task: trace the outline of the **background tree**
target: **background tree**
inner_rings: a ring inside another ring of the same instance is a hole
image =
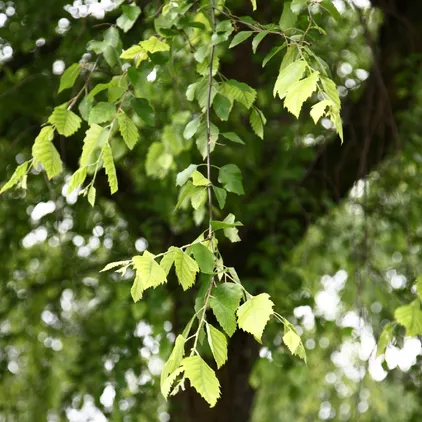
[[[302,329],[309,356],[308,367],[289,356],[280,342],[280,326],[269,325],[261,348],[252,337],[238,332],[230,341],[229,362],[218,372],[224,395],[213,410],[191,389],[166,403],[158,394],[157,377],[177,335],[189,319],[196,292],[184,296],[174,282],[151,292],[135,305],[129,295],[133,274],[127,272],[123,279],[97,271],[109,262],[135,255],[146,248],[157,251],[191,242],[197,233],[196,222],[202,217],[185,210],[173,213],[178,194],[174,182],[177,173],[200,156],[195,149],[176,150],[193,110],[185,95],[187,86],[196,78],[196,66],[187,47],[169,62],[158,59],[142,68],[143,77],[154,81],[141,85],[155,110],[153,126],[136,119],[141,140],[130,154],[122,142],[114,151],[120,190],[111,197],[105,175],[99,174],[96,183],[98,194],[95,208],[67,192],[68,176],[50,181],[43,175],[28,178],[29,190],[12,190],[1,203],[2,277],[0,307],[1,416],[8,421],[77,419],[77,408],[90,412],[89,396],[110,420],[148,420],[210,421],[350,419],[355,420],[420,420],[420,341],[405,339],[399,325],[394,326],[395,346],[389,346],[390,355],[407,352],[408,360],[381,383],[374,381],[385,376],[372,351],[384,324],[394,319],[394,310],[415,300],[414,281],[419,274],[419,165],[421,6],[412,1],[377,1],[365,10],[337,1],[341,14],[337,21],[322,9],[315,17],[328,36],[313,31],[314,49],[329,65],[343,98],[344,144],[339,143],[327,120],[317,127],[304,112],[298,123],[271,96],[280,61],[272,60],[262,70],[261,61],[275,44],[266,37],[253,56],[249,40],[220,56],[220,69],[225,76],[249,84],[258,90],[258,105],[268,119],[263,142],[253,134],[241,109],[234,108],[229,125],[247,145],[216,149],[215,164],[235,163],[243,169],[246,198],[229,196],[227,206],[245,225],[239,232],[243,243],[220,245],[226,261],[233,265],[250,292],[270,291],[278,309]],[[118,45],[100,44],[106,26],[114,25],[122,10],[108,2],[66,5],[66,1],[26,2],[3,4],[0,16],[2,44],[0,123],[3,181],[29,156],[33,141],[55,106],[69,99],[67,92],[56,94],[63,68],[81,59],[90,64],[96,48],[107,48],[104,57],[111,69],[120,67]],[[137,2],[143,13],[121,39],[125,48],[155,34],[154,22],[160,14],[162,3]],[[83,134],[81,130],[70,139],[60,138],[54,141],[69,175],[77,169]],[[283,9],[279,1],[267,2],[253,16],[258,22],[277,23]],[[171,145],[169,160],[156,160],[151,150],[156,141]],[[236,16],[250,15],[250,2],[232,1],[229,6]],[[110,78],[110,71],[100,67],[89,80],[89,89]],[[387,359],[386,369],[394,368],[394,358]],[[297,24],[307,25],[306,13]]]

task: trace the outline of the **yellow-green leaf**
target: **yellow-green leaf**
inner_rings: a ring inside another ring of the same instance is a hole
[[[30,161],[26,161],[17,167],[11,177],[3,186],[0,191],[0,194],[11,188],[17,184],[22,180],[25,175],[29,165]]]
[[[411,304],[403,306],[397,308],[394,315],[397,322],[405,327],[407,336],[413,336],[422,335],[422,312],[420,308],[420,301],[415,299]]]
[[[237,309],[238,324],[240,328],[254,336],[257,341],[261,343],[261,338],[265,327],[270,317],[273,313],[273,307],[274,305],[267,293],[262,293],[249,299],[241,306]]]
[[[185,375],[189,380],[191,384],[200,395],[206,400],[210,407],[214,407],[220,395],[220,385],[215,373],[200,356],[193,356],[183,359],[181,365],[185,371]]]
[[[198,263],[193,259],[179,248],[175,248],[174,252],[175,252],[174,258],[176,273],[179,282],[184,290],[186,290],[192,286],[195,282],[196,275],[199,271]]]
[[[111,147],[109,143],[106,143],[103,148],[102,152],[103,162],[103,166],[107,175],[110,188],[111,194],[114,194],[118,189],[118,181]]]
[[[66,70],[61,77],[60,82],[59,90],[58,91],[59,93],[65,90],[73,87],[82,69],[81,65],[78,63],[74,63],[66,69]]]
[[[148,52],[151,53],[170,51],[170,46],[156,37],[155,36],[151,36],[148,40],[142,41],[138,44],[142,47]]]
[[[135,145],[139,139],[139,133],[138,129],[132,120],[127,116],[125,112],[121,110],[117,116],[119,125],[120,132],[122,136],[124,141],[129,149],[132,150]]]
[[[81,118],[74,113],[63,106],[60,106],[55,108],[52,114],[49,118],[49,123],[53,124],[60,135],[68,137],[74,134],[80,127],[82,121]]]
[[[228,356],[228,345],[226,336],[217,329],[210,324],[207,323],[206,326],[207,336],[209,345],[212,352],[218,368],[224,365],[227,360]]]
[[[289,90],[284,102],[284,106],[294,115],[299,118],[300,113],[303,103],[310,97],[317,87],[317,83],[319,79],[319,72],[313,72],[310,76],[295,83]]]

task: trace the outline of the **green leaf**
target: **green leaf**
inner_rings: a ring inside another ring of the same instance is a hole
[[[131,294],[135,303],[142,298],[143,291],[151,287],[155,288],[156,287],[167,282],[166,274],[162,267],[154,260],[154,255],[145,250],[142,256],[137,256],[133,257],[133,263],[136,274],[135,280],[131,289]]]
[[[225,228],[223,226],[223,231],[225,236],[232,242],[238,242],[241,240],[238,234],[238,230],[235,226],[240,226],[243,224],[239,222],[235,222],[235,217],[234,215],[230,213],[223,221],[224,222],[221,223],[230,225],[233,227]]]
[[[191,198],[193,194],[203,189],[201,188],[194,187],[191,181],[188,181],[185,185],[180,192],[180,193],[178,201],[176,205],[176,210],[183,206],[183,205],[187,203],[187,200]]]
[[[302,342],[300,337],[295,330],[293,326],[289,323],[289,324],[284,326],[289,328],[287,328],[283,337],[283,341],[287,347],[290,351],[292,355],[297,355],[306,362],[306,353]]]
[[[341,16],[338,10],[334,4],[333,5],[332,0],[321,0],[323,1],[319,3],[321,7],[322,7],[328,11],[333,18],[337,21],[341,20]]]
[[[240,222],[235,222],[235,217],[233,214],[229,214],[224,221],[211,221],[211,226],[214,231],[222,229],[227,229],[234,228],[238,226],[242,226],[244,225]]]
[[[191,164],[187,167],[187,168],[177,174],[176,179],[176,186],[183,186],[197,169],[197,165]]]
[[[338,91],[336,85],[332,80],[325,77],[321,77],[320,79],[322,83],[324,91],[327,95],[328,97],[334,104],[337,109],[340,110],[341,106],[341,102]]]
[[[217,369],[221,368],[227,360],[228,356],[228,347],[227,340],[226,336],[217,329],[210,324],[207,323],[206,326],[207,337],[209,345],[215,360],[217,364]]]
[[[242,181],[242,175],[240,169],[236,165],[232,164],[227,164],[219,169],[218,181],[223,184],[224,188],[229,192],[231,192],[240,195],[244,194],[244,191]]]
[[[286,96],[289,89],[297,82],[301,79],[306,68],[306,62],[303,60],[299,60],[292,63],[282,70],[279,74],[274,87],[273,93],[274,97],[278,94],[281,100]]]
[[[78,107],[79,112],[81,116],[85,121],[89,121],[89,115],[93,107],[93,101],[87,94],[80,103]]]
[[[191,196],[191,204],[194,209],[194,210],[198,210],[201,207],[206,203],[207,195],[207,189],[198,187],[195,188],[197,189]]]
[[[101,84],[97,84],[90,92],[89,91],[88,98],[92,100],[97,94],[109,88],[109,83],[99,83]]]
[[[138,44],[148,52],[151,53],[170,51],[170,46],[156,37],[155,36],[151,36],[148,40],[142,41]]]
[[[256,35],[252,43],[252,48],[254,55],[259,45],[269,32],[270,31],[262,31]]]
[[[206,401],[211,407],[214,407],[220,395],[220,385],[215,373],[200,356],[193,356],[183,359],[181,365],[185,371],[185,375],[189,380],[192,386]]]
[[[161,391],[164,397],[167,398],[170,392],[173,383],[177,376],[180,372],[176,373],[183,359],[185,352],[184,348],[186,340],[182,335],[178,335],[175,342],[175,345],[169,357],[162,370],[161,375]],[[180,370],[183,371],[183,369]]]
[[[226,132],[221,134],[223,137],[235,143],[237,143],[245,145],[245,144],[242,140],[236,133],[232,132]]]
[[[223,209],[225,205],[227,196],[227,192],[225,189],[214,186],[212,186],[214,193],[217,199],[219,205],[221,209]]]
[[[312,107],[311,110],[310,114],[315,124],[317,124],[319,120],[325,113],[326,108],[331,106],[334,103],[330,100],[325,99],[319,102]]]
[[[8,190],[17,184],[22,180],[25,175],[29,165],[30,161],[26,161],[17,167],[11,177],[3,186],[0,190],[0,194],[1,194],[7,190]]]
[[[196,186],[207,186],[211,184],[211,182],[198,171],[196,170],[191,174],[193,185]]]
[[[392,323],[386,323],[380,335],[377,348],[377,353],[376,357],[377,357],[385,353],[386,348],[393,339],[393,327]]]
[[[178,280],[184,290],[189,289],[195,282],[196,275],[199,271],[198,263],[193,259],[179,248],[176,248],[174,258],[176,273]]]
[[[141,9],[138,7],[134,5],[122,5],[121,8],[123,12],[123,14],[118,18],[116,22],[117,26],[123,30],[124,32],[128,32],[133,26],[141,13]]]
[[[262,139],[264,138],[264,125],[265,125],[267,121],[264,115],[261,110],[260,111],[257,107],[253,107],[250,117],[250,123],[254,133]]]
[[[265,67],[266,65],[271,59],[285,48],[287,44],[285,43],[281,46],[277,46],[273,47],[264,59],[262,65],[262,67]]]
[[[293,13],[293,12],[291,8],[291,2],[285,2],[283,6],[283,10],[282,14],[280,18],[279,25],[281,30],[284,31],[288,29],[293,28],[297,20],[297,15]]]
[[[94,186],[91,186],[88,191],[88,201],[92,207],[94,207],[96,199],[96,190]]]
[[[262,293],[249,299],[241,306],[237,309],[238,324],[240,328],[254,336],[257,341],[261,343],[261,339],[264,329],[268,322],[270,317],[273,313],[273,307],[274,305],[267,293]]]
[[[102,153],[103,162],[103,166],[107,175],[110,188],[111,194],[114,194],[118,189],[118,183],[116,171],[114,163],[112,150],[110,144],[106,143],[103,148]]]
[[[413,336],[422,335],[422,312],[420,309],[420,304],[419,300],[414,300],[411,304],[403,306],[397,308],[394,315],[397,322],[402,325],[406,328],[406,336]]]
[[[115,268],[129,265],[131,262],[131,260],[126,260],[124,261],[118,261],[109,263],[99,272],[105,272]]]
[[[102,127],[94,123],[87,131],[84,139],[84,143],[80,160],[81,167],[86,166],[90,163],[91,157],[98,143],[99,138],[103,133],[103,131],[106,132]]]
[[[120,132],[122,136],[124,141],[129,149],[132,150],[138,141],[139,139],[139,133],[138,129],[131,119],[129,118],[123,110],[118,113],[117,117],[119,125]]]
[[[103,123],[111,121],[114,119],[116,112],[115,105],[107,102],[100,102],[94,106],[89,114],[89,118],[88,123],[90,126],[95,123],[100,124],[98,123]]]
[[[195,243],[192,247],[192,251],[196,262],[197,262],[202,273],[207,274],[213,274],[215,257],[214,255],[207,247],[200,243]]]
[[[229,46],[230,49],[233,48],[246,40],[251,37],[254,33],[253,31],[243,31],[236,34],[233,39]]]
[[[134,98],[131,102],[132,107],[136,114],[143,120],[146,125],[151,126],[155,126],[155,112],[153,108],[147,99],[141,98]]]
[[[200,125],[201,121],[201,116],[198,117],[190,121],[185,128],[183,133],[183,137],[187,140],[191,139],[196,133]]]
[[[246,84],[238,81],[231,79],[222,84],[222,90],[223,94],[232,100],[236,100],[242,104],[248,109],[251,107],[255,100],[257,95],[256,91]]]
[[[34,159],[34,166],[37,166],[38,162],[42,164],[46,172],[49,180],[63,171],[62,165],[61,158],[52,141],[54,137],[54,130],[52,126],[46,126],[41,129],[40,133],[35,140],[34,144],[32,148],[32,155]]]
[[[228,98],[221,94],[217,93],[214,99],[213,103],[213,107],[216,114],[221,120],[226,121],[227,121],[229,116],[232,109],[233,104]]]
[[[207,128],[205,123],[202,123],[199,128],[197,135],[196,144],[199,151],[204,160],[207,156],[207,145],[208,141],[207,134]],[[219,128],[211,122],[210,131],[210,152],[212,152],[215,148],[216,143],[219,137]]]
[[[314,72],[308,77],[294,84],[289,90],[284,102],[284,106],[297,118],[299,118],[300,113],[303,103],[310,97],[317,87],[317,83],[319,79],[319,72]]]
[[[87,167],[82,167],[77,170],[72,176],[70,180],[68,185],[67,192],[68,194],[72,193],[75,189],[83,184],[86,178],[87,174]]]
[[[171,246],[160,261],[160,265],[166,273],[167,277],[174,263],[175,256],[175,252],[177,248]]]
[[[300,13],[302,9],[308,1],[309,0],[292,0],[291,5],[291,11],[292,9],[293,13],[298,14]]]
[[[73,87],[82,69],[81,65],[78,63],[74,63],[66,69],[66,70],[61,77],[60,82],[58,93],[60,93],[65,90]]]
[[[140,62],[147,59],[148,57],[147,53],[144,48],[139,45],[134,45],[129,48],[121,53],[120,58],[126,60],[130,60],[134,59],[136,62],[137,66],[138,66]]]
[[[81,120],[79,116],[78,116],[70,110],[67,109],[61,106],[55,108],[52,114],[49,118],[49,123],[55,126],[59,134],[68,137],[72,135],[79,129],[81,124]]]
[[[212,310],[219,324],[230,337],[235,333],[237,324],[235,312],[239,306],[240,301],[243,295],[242,289],[240,285],[231,283],[225,283],[219,285],[213,289],[212,295],[209,301]]]
[[[418,279],[415,286],[416,288],[416,293],[420,300],[422,301],[422,277],[418,277]]]

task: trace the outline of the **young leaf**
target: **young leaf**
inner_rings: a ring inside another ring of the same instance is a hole
[[[226,132],[221,134],[223,137],[235,143],[237,143],[245,145],[245,144],[242,140],[236,133],[232,132]]]
[[[88,124],[91,125],[95,123],[99,124],[100,123],[108,122],[114,119],[116,111],[115,105],[107,102],[100,102],[94,106],[90,113],[89,117]]]
[[[184,348],[186,340],[182,335],[178,335],[175,342],[175,345],[169,357],[162,370],[161,375],[161,391],[164,397],[167,398],[173,383],[178,374],[175,374],[179,367],[183,359],[185,352]]]
[[[81,65],[78,63],[74,63],[66,69],[66,70],[61,77],[60,82],[58,93],[60,93],[65,90],[73,87],[82,69]]]
[[[139,134],[138,129],[131,119],[130,119],[122,109],[117,115],[119,126],[120,132],[122,136],[124,141],[129,149],[132,150],[135,145],[139,139]]]
[[[284,102],[284,106],[298,119],[303,104],[312,94],[317,88],[317,83],[319,79],[319,72],[313,72],[310,76],[295,83],[289,90]]]
[[[244,194],[244,191],[242,181],[242,175],[240,169],[236,165],[232,164],[228,164],[220,168],[219,172],[218,181],[223,184],[224,188],[229,192],[231,192],[240,195]]]
[[[77,187],[82,185],[84,182],[86,178],[87,174],[87,167],[82,167],[77,170],[72,176],[70,180],[68,185],[67,192],[69,194],[73,192]]]
[[[236,34],[233,39],[229,46],[230,49],[233,48],[246,40],[251,37],[254,33],[253,31],[243,31]]]
[[[252,48],[254,55],[259,45],[265,37],[267,34],[268,36],[269,31],[262,31],[256,35],[252,43]]]
[[[206,326],[207,337],[209,345],[217,365],[218,370],[227,361],[228,355],[228,347],[227,340],[226,336],[217,329],[210,324],[207,323]]]
[[[124,32],[128,32],[133,26],[141,13],[141,9],[135,5],[122,5],[121,8],[123,12],[123,14],[118,18],[116,22],[117,26],[123,30]]]
[[[136,114],[143,120],[146,125],[151,126],[155,126],[155,112],[153,108],[147,99],[141,98],[134,98],[131,102],[132,107]]]
[[[129,265],[131,262],[130,260],[126,260],[124,261],[120,261],[112,262],[106,265],[100,272],[105,272],[115,268]]]
[[[112,150],[110,144],[106,143],[103,148],[102,153],[103,162],[103,166],[107,175],[110,188],[111,194],[114,194],[118,189],[118,182],[113,157]]]
[[[213,289],[212,295],[209,302],[215,316],[219,324],[230,337],[233,335],[236,330],[237,323],[235,314],[240,302],[242,295],[243,295],[241,285],[230,283],[225,283],[219,285]]]
[[[134,45],[129,48],[121,53],[120,58],[126,60],[130,60],[135,59],[137,66],[139,66],[140,62],[147,59],[148,57],[147,53],[144,48],[139,45]]]
[[[91,186],[88,191],[88,201],[92,207],[94,207],[96,199],[96,190],[94,186]]]
[[[205,177],[198,171],[196,170],[191,174],[193,185],[198,187],[203,186],[207,186],[211,184],[210,180],[209,180]]]
[[[262,139],[264,138],[264,124],[265,126],[267,120],[261,110],[260,111],[257,107],[253,107],[250,117],[250,123],[253,130],[256,135]]]
[[[239,222],[235,222],[235,216],[231,213],[224,219],[225,220],[221,223],[229,225],[232,227],[223,227],[223,231],[225,236],[232,242],[238,242],[241,240],[238,234],[238,229],[235,227],[243,224]]]
[[[191,384],[202,397],[206,400],[210,407],[214,407],[220,395],[220,385],[215,373],[200,356],[194,356],[183,359],[181,365],[185,372],[185,377],[188,378]]]
[[[131,294],[135,303],[142,298],[143,291],[151,287],[156,287],[167,282],[166,274],[162,267],[156,262],[153,255],[147,251],[145,251],[142,256],[135,256],[133,259],[133,263],[136,273],[135,280],[131,289]]]
[[[219,205],[221,209],[223,209],[225,205],[227,196],[227,192],[225,189],[214,186],[212,186],[214,193],[217,199]]]
[[[324,91],[327,95],[329,99],[333,102],[338,110],[340,110],[341,106],[341,102],[338,91],[336,85],[332,80],[325,77],[321,77],[320,79],[322,83]]]
[[[196,275],[199,271],[198,263],[193,259],[180,249],[176,248],[175,253],[174,259],[176,272],[177,277],[184,290],[189,289],[195,282]]]
[[[197,210],[203,206],[206,202],[207,196],[207,192],[206,188],[204,188],[196,187],[197,190],[191,195],[191,204],[195,211],[196,210]]]
[[[84,139],[84,143],[80,160],[81,167],[86,166],[90,163],[91,157],[97,145],[98,140],[103,133],[104,129],[100,126],[94,123],[87,131]]]
[[[252,334],[259,343],[261,343],[261,338],[265,327],[270,317],[273,313],[273,307],[274,305],[267,293],[263,293],[249,299],[241,306],[237,309],[238,324],[240,328],[247,332]]]
[[[32,153],[34,160],[34,166],[41,162],[46,172],[49,179],[53,178],[53,177],[62,172],[62,164],[60,156],[53,143],[52,142],[54,135],[54,130],[52,126],[46,126],[41,129],[40,133],[35,140],[34,144],[32,148]]]
[[[55,108],[52,114],[49,118],[49,122],[57,129],[58,133],[66,137],[73,135],[80,127],[81,123],[81,118],[71,111],[61,106]]]
[[[29,165],[30,161],[26,161],[17,167],[11,177],[3,186],[0,190],[0,194],[11,188],[17,184],[22,180],[25,175]]]
[[[330,100],[326,99],[319,102],[314,105],[311,109],[310,115],[314,121],[315,124],[317,124],[319,120],[325,113],[326,108],[331,106],[334,103]]]
[[[420,308],[420,303],[417,299],[410,304],[400,307],[395,310],[395,318],[397,322],[405,327],[407,336],[415,336],[422,335],[422,312]]]
[[[148,40],[142,41],[138,44],[142,47],[148,52],[152,54],[158,52],[163,52],[168,51],[170,50],[170,46],[156,37],[155,36],[151,36]]]
[[[289,1],[290,2],[285,2],[283,5],[283,10],[282,14],[280,18],[279,25],[281,30],[284,31],[293,27],[294,27],[295,24],[297,20],[297,15],[293,13],[292,9],[291,8],[291,2]]]
[[[166,275],[168,275],[173,264],[174,263],[176,247],[171,246],[160,262],[160,265],[163,269],[165,271]]]
[[[207,274],[213,274],[215,257],[214,255],[207,247],[200,243],[195,243],[192,247],[192,251],[196,262],[197,262],[202,273]]]
[[[380,335],[377,347],[377,357],[385,353],[386,348],[393,339],[393,327],[392,323],[387,323],[384,327]]]
[[[214,231],[222,229],[227,229],[234,228],[238,226],[242,226],[244,225],[240,222],[235,222],[235,217],[234,215],[230,213],[224,220],[225,221],[211,221],[211,226]]]
[[[283,337],[283,341],[290,351],[292,355],[296,355],[298,356],[306,362],[306,353],[300,337],[296,332],[296,331],[290,328],[288,329],[287,329]]]
[[[223,94],[232,100],[236,100],[242,104],[248,109],[251,107],[255,100],[257,95],[256,91],[246,84],[238,81],[231,79],[222,84],[222,90]]]
[[[204,160],[207,155],[207,145],[208,141],[207,134],[207,129],[205,123],[202,123],[198,130],[196,142],[197,147]],[[210,151],[212,152],[214,149],[219,137],[219,130],[217,126],[211,123],[210,131]]]
[[[252,5],[254,12],[257,8],[257,0],[251,0]]]
[[[274,97],[278,94],[281,100],[286,96],[289,89],[297,82],[301,79],[306,68],[306,62],[303,60],[299,60],[292,63],[282,70],[279,74],[274,87],[273,93]]]

